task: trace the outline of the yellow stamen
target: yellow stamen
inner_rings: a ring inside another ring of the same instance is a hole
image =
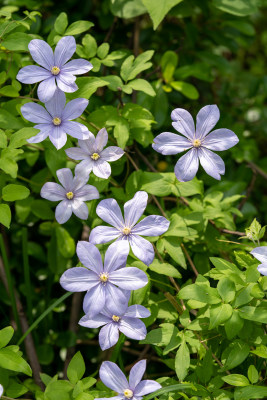
[[[71,192],[66,193],[66,196],[69,200],[73,199],[74,195],[74,193],[70,191]]]
[[[92,159],[94,160],[98,160],[100,157],[101,156],[97,153],[93,153],[91,156]]]
[[[55,117],[55,119],[54,117],[52,121],[54,125],[57,126],[61,124],[61,119],[59,117]]]
[[[124,390],[124,395],[127,399],[131,399],[133,396],[133,391],[129,389],[125,389],[127,390]]]
[[[102,273],[101,275],[100,273],[100,277],[99,275],[101,282],[103,282],[104,283],[108,281],[108,277],[109,277],[107,273]]]
[[[131,229],[127,227],[125,227],[122,232],[123,232],[123,234],[128,236],[131,232]]]
[[[51,69],[51,73],[56,76],[57,75],[60,73],[60,68],[56,66],[53,66]]]
[[[201,141],[199,139],[195,139],[194,141],[193,139],[193,146],[197,148],[201,146]]]
[[[114,322],[119,322],[120,318],[119,316],[114,315],[113,314],[112,319]]]

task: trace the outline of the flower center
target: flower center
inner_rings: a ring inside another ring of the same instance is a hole
[[[112,319],[114,322],[119,322],[120,318],[119,316],[114,315],[113,314]]]
[[[195,139],[194,141],[193,139],[193,146],[197,148],[201,146],[201,141],[199,139]]]
[[[54,117],[52,121],[54,125],[57,126],[61,124],[61,119],[59,117],[55,117],[55,119]]]
[[[66,193],[66,196],[69,200],[73,199],[74,195],[74,193],[70,191],[71,192]]]
[[[91,156],[92,159],[94,160],[98,160],[100,157],[101,156],[97,153],[93,153]]]
[[[56,66],[53,66],[51,69],[51,73],[54,75],[58,75],[60,72],[60,68]]]
[[[122,232],[123,232],[123,234],[127,236],[131,233],[131,229],[129,227],[125,227]]]
[[[108,281],[109,275],[106,273],[102,273],[98,276],[100,277],[100,281],[103,283],[106,283]]]
[[[127,390],[124,390],[124,395],[127,399],[131,399],[133,396],[133,391],[129,389],[125,389]]]

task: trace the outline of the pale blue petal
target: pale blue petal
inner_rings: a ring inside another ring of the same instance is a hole
[[[115,199],[105,199],[100,202],[97,207],[96,210],[97,215],[104,221],[120,230],[121,229],[123,229],[124,223],[121,211],[117,202]]]
[[[127,259],[129,252],[129,245],[127,241],[116,241],[116,242],[110,245],[106,251],[104,265],[104,271],[109,273],[110,274],[111,272],[116,270],[121,267],[125,267]]]
[[[72,209],[71,204],[69,200],[62,200],[57,206],[55,212],[55,217],[57,221],[59,224],[63,224],[71,217],[72,213]]]
[[[135,267],[126,267],[111,272],[109,275],[109,282],[123,289],[128,290],[134,290],[139,289],[143,287],[148,283],[148,279],[146,273],[141,270]]]
[[[147,240],[138,235],[133,234],[129,236],[129,240],[132,250],[135,256],[141,260],[144,264],[149,265],[151,264],[154,258],[154,249],[151,243]]]
[[[137,396],[143,396],[150,393],[154,392],[162,387],[160,384],[155,381],[151,380],[144,380],[139,383],[135,389],[134,394]]]
[[[106,243],[117,238],[120,234],[120,231],[116,228],[105,226],[96,226],[98,227],[92,229],[91,234],[90,232],[89,240],[91,243],[98,244]]]
[[[258,260],[263,263],[267,263],[267,246],[260,246],[262,247],[257,247],[253,249],[250,253],[251,254]]]
[[[59,89],[65,92],[70,93],[75,92],[78,88],[77,84],[75,82],[76,77],[69,73],[63,73],[63,72],[56,76],[56,78],[57,84]]]
[[[147,332],[145,324],[141,321],[139,319],[135,318],[126,317],[124,316],[120,321],[119,326],[119,330],[125,335],[129,338],[136,340],[142,340],[146,338]]]
[[[146,192],[142,191],[138,191],[131,200],[127,201],[124,205],[125,226],[130,228],[133,227],[140,218],[142,215],[147,205],[148,195]]]
[[[43,185],[43,186],[40,193],[41,197],[51,201],[59,201],[65,199],[66,199],[66,192],[59,184],[52,182],[48,182]]]
[[[141,305],[136,305],[138,304],[129,306],[124,315],[125,316],[133,318],[148,318],[151,314],[149,310],[143,306]]]
[[[67,63],[63,66],[62,71],[67,72],[69,72],[75,75],[78,75],[86,73],[90,71],[93,67],[93,66],[89,61],[82,59],[74,59]]]
[[[87,99],[81,98],[77,98],[68,102],[64,110],[63,115],[63,119],[66,120],[72,120],[81,116],[81,115],[84,111],[88,105],[89,101]]]
[[[89,328],[98,328],[110,322],[111,322],[111,318],[106,316],[101,313],[100,313],[91,318],[90,319],[88,315],[83,316],[80,320],[79,323],[79,325]]]
[[[99,342],[100,346],[103,351],[108,349],[115,345],[117,342],[119,338],[119,333],[118,324],[115,325],[113,322],[109,323],[103,327],[101,329],[99,333]]]
[[[51,125],[52,120],[51,116],[45,109],[45,108],[38,104],[34,103],[25,103],[21,108],[21,112],[24,118],[31,122],[39,124],[40,123],[46,123],[44,124],[50,123]]]
[[[96,286],[99,282],[98,276],[92,271],[90,271],[86,268],[80,267],[75,267],[69,269],[63,273],[60,279],[60,283],[63,288],[68,291],[73,292],[80,292],[87,291]]]
[[[42,81],[39,85],[37,91],[38,97],[41,102],[45,103],[50,100],[53,96],[57,88],[56,85],[54,76],[51,76],[51,77]]]
[[[179,108],[172,110],[171,117],[173,121],[172,125],[177,131],[185,136],[190,139],[194,139],[193,138],[195,134],[195,128],[194,121],[190,113],[187,110],[180,108]]]
[[[214,127],[217,123],[220,117],[220,113],[218,108],[217,105],[207,105],[201,109],[197,115],[196,130],[196,139],[203,139]]]
[[[108,387],[116,392],[120,393],[119,394],[124,392],[129,386],[128,382],[125,376],[120,369],[115,363],[108,361],[104,361],[101,366],[100,369],[99,373],[101,381]]]
[[[101,159],[108,162],[115,161],[122,157],[124,154],[124,150],[123,150],[119,147],[115,146],[112,146],[108,147],[101,152]]]
[[[71,170],[68,168],[63,168],[58,170],[57,169],[56,173],[59,181],[66,190],[66,192],[72,191],[73,187],[73,176]]]
[[[132,230],[132,233],[135,234],[147,236],[159,236],[166,232],[168,230],[170,223],[167,219],[161,216],[155,215],[151,215],[147,217],[146,217],[136,225],[134,227]]]
[[[111,174],[111,168],[109,164],[105,161],[100,158],[100,159],[94,162],[93,165],[93,173],[98,177],[104,179],[108,179]]]
[[[192,180],[195,176],[197,172],[199,166],[198,151],[196,148],[193,148],[190,150],[177,161],[179,162],[176,163],[174,171],[178,181],[182,182],[186,182]]]
[[[52,117],[52,119],[56,117],[62,119],[63,119],[63,112],[65,105],[66,101],[66,97],[64,92],[63,92],[57,88],[52,98],[47,102],[46,102],[45,106],[48,111]]]
[[[217,129],[207,135],[202,143],[203,146],[211,150],[218,151],[223,151],[228,149],[236,145],[239,141],[239,140],[235,133],[228,129]]]
[[[103,148],[107,145],[108,138],[108,134],[105,128],[102,128],[97,134],[96,138],[95,139],[95,152],[99,153],[102,152]]]
[[[154,142],[152,145],[153,149],[158,152],[164,155],[172,155],[177,154],[186,150],[192,147],[192,143],[186,138],[176,134],[168,132],[163,132],[154,138]]]
[[[66,62],[72,57],[76,50],[76,45],[75,38],[72,36],[66,36],[59,40],[59,41],[56,46],[54,54],[55,62],[55,66],[59,67],[61,69]]]
[[[16,79],[21,82],[25,84],[31,84],[36,83],[51,77],[51,72],[41,67],[33,65],[29,65],[20,69],[17,75]]]
[[[77,247],[76,251],[78,256],[81,263],[99,275],[103,272],[103,265],[101,255],[99,251],[96,246],[93,245],[93,244],[86,241],[78,241]]]
[[[28,46],[29,50],[34,61],[43,67],[50,71],[51,69],[54,65],[54,58],[52,49],[45,41],[38,39],[34,39],[32,40],[31,40]]]
[[[87,205],[81,200],[76,198],[76,196],[75,196],[71,203],[72,205],[72,210],[75,215],[79,218],[83,220],[87,220],[89,211]]]
[[[99,283],[87,292],[84,298],[83,305],[83,309],[86,314],[91,318],[100,313],[103,308],[104,308],[106,300],[106,292],[105,287],[103,284]]]
[[[214,179],[221,180],[221,176],[219,176],[225,174],[225,165],[221,157],[207,149],[203,148],[199,148],[198,155],[200,163],[208,175],[212,176]]]
[[[146,360],[142,360],[138,362],[132,367],[132,368],[129,375],[129,384],[132,389],[136,389],[134,388],[138,385],[142,378],[145,372],[146,368]]]
[[[56,148],[58,150],[62,148],[66,143],[67,139],[67,136],[65,131],[63,127],[63,125],[55,126],[52,125],[51,127],[51,131],[49,134],[49,136],[50,140]]]

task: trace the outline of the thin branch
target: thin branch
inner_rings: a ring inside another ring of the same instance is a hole
[[[137,153],[139,156],[149,168],[152,172],[158,172],[148,160],[146,156],[142,154],[142,153],[139,149],[137,145],[135,145],[134,148]]]
[[[210,350],[209,348],[203,340],[202,342],[202,339],[200,335],[199,335],[195,332],[194,332],[196,336],[197,338],[198,336],[199,341],[206,350],[208,351]],[[222,369],[224,366],[214,353],[212,353],[212,357],[218,364]],[[231,374],[228,370],[224,371],[229,375]]]
[[[187,259],[192,269],[196,276],[196,277],[198,276],[198,272],[192,260],[183,243],[181,243],[181,247],[183,251],[184,252]]]
[[[111,36],[116,25],[117,24],[118,18],[119,17],[115,16],[112,24],[104,40],[104,42],[108,42]]]
[[[267,173],[264,173],[266,172],[262,170],[262,169],[252,162],[248,162],[248,165],[260,175],[265,179],[267,180]]]

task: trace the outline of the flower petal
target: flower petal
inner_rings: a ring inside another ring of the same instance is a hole
[[[221,151],[226,150],[236,145],[239,141],[239,140],[236,134],[232,131],[228,129],[217,129],[212,132],[207,136],[205,138],[203,142],[202,143],[203,146],[211,150],[217,151]]]
[[[52,129],[49,135],[50,140],[56,148],[58,150],[62,148],[66,143],[67,139],[67,136],[64,130],[62,125],[58,126],[53,126],[51,127]]]
[[[75,138],[83,140],[88,139],[89,135],[89,132],[84,125],[82,128],[81,124],[78,123],[73,121],[69,121],[65,120],[61,125],[65,132],[71,136]]]
[[[41,67],[33,65],[29,65],[20,69],[16,77],[17,80],[25,84],[31,84],[36,83],[51,77],[51,72]]]
[[[147,332],[145,324],[137,318],[133,318],[127,317],[124,316],[121,320],[119,326],[119,330],[125,335],[129,338],[136,340],[142,340],[146,338]]]
[[[209,175],[218,180],[221,180],[221,176],[219,176],[225,174],[225,166],[224,162],[221,157],[209,150],[204,148],[199,148],[198,154],[200,163],[208,175]]]
[[[144,380],[140,382],[135,389],[134,394],[137,396],[143,396],[150,393],[154,392],[162,387],[160,384],[155,381],[151,380]]]
[[[97,226],[96,228],[92,229],[92,230],[89,237],[89,241],[94,244],[99,244],[106,243],[117,238],[120,234],[120,231],[116,228],[105,226]]]
[[[102,152],[103,148],[107,145],[108,138],[108,134],[105,128],[102,128],[97,134],[95,140],[95,152],[99,153]]]
[[[101,366],[100,369],[99,373],[101,381],[109,388],[115,391],[116,392],[123,394],[123,393],[129,386],[128,382],[125,376],[120,369],[115,363],[108,361],[104,361]]]
[[[186,138],[176,134],[168,132],[163,132],[154,138],[154,142],[152,145],[153,149],[158,152],[164,155],[170,155],[177,154],[186,150],[192,147],[192,143]]]
[[[190,113],[187,110],[180,108],[179,108],[172,110],[171,117],[174,122],[172,124],[175,129],[179,132],[185,136],[190,139],[193,139],[195,132],[195,128],[194,121]]]
[[[111,272],[109,276],[109,282],[123,289],[128,290],[135,290],[143,287],[148,283],[148,279],[146,273],[141,270],[135,267],[127,267],[125,268],[121,268],[117,270]]]
[[[145,372],[146,368],[146,360],[142,360],[138,362],[131,368],[129,376],[129,384],[131,388],[136,389],[134,388],[138,385],[142,378]]]
[[[152,244],[147,240],[137,235],[132,234],[129,239],[130,244],[133,252],[135,256],[141,260],[144,264],[149,265],[151,264],[154,258],[154,250]]]
[[[65,92],[70,93],[75,92],[78,88],[77,84],[75,82],[75,78],[72,74],[68,73],[63,73],[62,71],[56,78],[57,84],[59,89]]]
[[[77,98],[68,102],[64,110],[63,115],[63,119],[66,120],[71,120],[80,117],[88,105],[89,101],[87,99],[83,98]]]
[[[127,258],[129,253],[129,246],[128,241],[116,241],[116,242],[110,245],[106,251],[104,265],[104,271],[108,273],[112,273],[111,272],[116,270],[121,267],[125,267],[126,265]]]
[[[31,40],[28,46],[29,50],[34,61],[43,67],[50,71],[51,69],[54,65],[54,58],[52,49],[45,41],[38,39],[34,39],[32,40]]]
[[[111,168],[108,162],[105,161],[100,159],[100,160],[95,161],[93,165],[93,172],[96,176],[100,178],[107,179],[111,174]]]
[[[170,223],[167,219],[161,216],[155,215],[151,215],[145,218],[136,225],[134,227],[131,231],[135,234],[147,236],[159,236],[166,232],[168,230]]]
[[[142,191],[138,191],[131,200],[127,201],[124,205],[125,226],[130,228],[134,225],[136,224],[136,223],[142,215],[147,205],[148,195],[146,192]]]
[[[124,395],[118,395],[118,396],[106,398],[95,398],[95,400],[123,400],[125,399]],[[135,400],[133,397],[132,400]],[[138,400],[140,400],[139,398]]]
[[[196,119],[196,138],[199,139],[203,139],[213,128],[217,123],[220,117],[220,113],[218,108],[217,105],[208,105],[204,107],[198,112]]]
[[[88,201],[99,198],[99,193],[95,186],[89,185],[85,185],[76,191],[75,192],[75,197],[82,201]]]
[[[116,344],[119,338],[119,330],[117,324],[110,322],[101,329],[99,333],[99,343],[100,347],[103,351],[110,348]]]
[[[133,318],[148,318],[151,314],[151,313],[148,309],[141,305],[133,305],[129,306],[124,315],[125,316]]]
[[[66,190],[68,193],[68,191],[72,191],[73,187],[73,176],[71,170],[68,168],[64,168],[57,170],[56,173],[59,181]]]
[[[257,268],[257,269],[262,275],[267,276],[267,263],[263,264],[260,264]]]
[[[45,108],[38,104],[31,102],[32,103],[27,103],[22,106],[21,108],[21,112],[24,118],[31,122],[36,123],[52,123],[52,119],[50,115],[45,109]]]
[[[267,246],[260,246],[262,247],[257,247],[253,249],[250,253],[251,254],[258,260],[262,263],[267,263]]]
[[[95,152],[94,149],[95,138],[93,134],[90,132],[89,138],[85,140],[78,140],[78,144],[84,151],[88,153],[88,156],[92,155]]]
[[[104,308],[106,300],[106,290],[105,286],[100,283],[98,283],[98,284],[88,291],[85,296],[83,302],[83,309],[86,314],[91,318],[100,313],[103,308]]]
[[[121,211],[117,202],[115,199],[103,199],[98,205],[96,209],[96,212],[99,217],[104,221],[120,230],[124,227],[124,223]]]
[[[55,217],[58,223],[62,224],[64,223],[70,218],[72,214],[72,210],[71,203],[67,200],[62,200],[57,206],[55,212]]]
[[[179,162],[176,163],[174,171],[178,181],[182,182],[186,182],[192,180],[195,176],[197,172],[199,165],[198,154],[198,150],[195,148],[193,148],[190,150],[177,161]]]
[[[93,166],[90,159],[86,159],[88,160],[83,160],[83,161],[76,165],[75,170],[75,174],[80,176],[84,176],[88,183],[90,173],[92,170]]]
[[[54,54],[55,62],[55,66],[59,67],[61,69],[66,62],[70,59],[75,52],[76,50],[76,45],[75,38],[72,36],[66,36],[59,40],[59,41],[56,46]]]
[[[42,81],[39,85],[37,91],[38,97],[41,102],[45,103],[49,101],[53,96],[57,88],[56,85],[54,76],[51,76],[51,77]]]
[[[94,162],[89,159],[88,160],[88,155],[84,150],[79,147],[73,147],[65,150],[66,153],[68,157],[72,158],[74,160],[86,160],[87,162],[87,158],[90,165]]]
[[[64,65],[62,69],[65,72],[69,72],[75,75],[83,74],[89,72],[93,67],[93,66],[89,61],[82,59],[74,59]]]
[[[117,315],[123,315],[123,314],[127,308],[129,297],[126,291],[122,290],[118,287],[114,286],[113,284],[108,281],[108,282],[105,287],[106,289],[106,307],[110,313]]]
[[[93,244],[86,241],[78,241],[77,247],[76,249],[77,255],[81,263],[94,272],[99,275],[99,274],[103,272],[103,265],[101,255],[99,251],[96,246],[93,245]]]
[[[115,146],[112,146],[108,147],[101,152],[101,159],[105,161],[109,161],[109,162],[118,160],[120,158],[124,155],[124,150],[123,150],[119,147]]]
[[[41,189],[40,195],[44,198],[51,201],[57,201],[62,200],[66,198],[65,195],[66,193],[64,189],[59,184],[52,182],[46,182]]]
[[[52,98],[47,102],[46,102],[45,106],[48,111],[52,117],[52,118],[57,117],[61,119],[63,119],[63,112],[66,102],[66,98],[65,93],[60,90],[57,87]],[[50,120],[51,122],[51,118],[50,116]]]
[[[75,197],[71,203],[72,205],[72,210],[75,215],[79,218],[83,220],[86,220],[88,217],[88,213],[89,213],[87,205],[80,199],[77,199]]]
[[[50,129],[46,127],[46,129],[41,129],[41,131],[34,136],[28,139],[27,140],[28,143],[39,143],[46,139],[48,137]],[[38,126],[34,126],[34,128],[38,129],[40,128],[35,128]]]
[[[89,328],[98,328],[110,322],[111,320],[112,319],[106,316],[101,313],[99,313],[93,317],[93,319],[86,315],[83,316],[78,323],[79,323],[79,325]]]
[[[63,288],[68,291],[73,292],[80,292],[89,290],[99,283],[98,276],[94,272],[90,271],[86,268],[80,267],[74,267],[69,269],[63,273],[60,279],[60,283]]]

